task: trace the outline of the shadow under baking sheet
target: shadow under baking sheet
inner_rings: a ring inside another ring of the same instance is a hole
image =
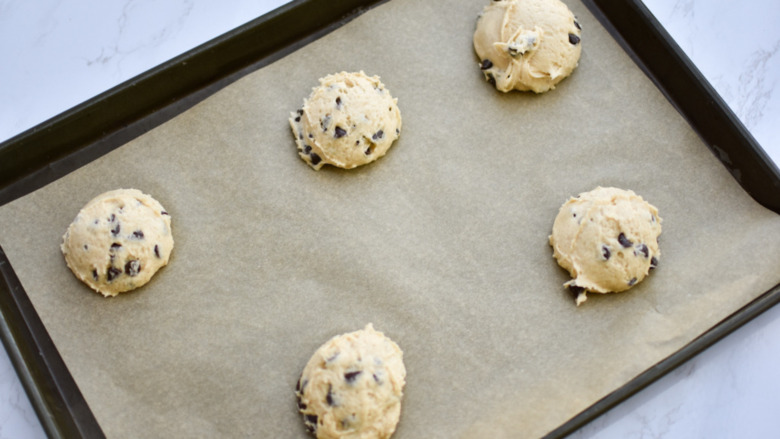
[[[129,430],[141,436],[238,436],[263,431],[270,437],[306,436],[295,407],[294,385],[309,355],[329,337],[373,323],[403,348],[408,372],[403,411],[396,437],[551,437],[564,436],[778,301],[780,230],[778,171],[640,3],[566,1],[583,26],[583,54],[576,72],[547,94],[498,93],[482,80],[471,46],[471,31],[483,4],[459,1],[442,8],[428,2],[393,0],[384,3],[296,1],[154,70],[0,146],[2,247],[4,340],[48,433],[53,436],[124,436]],[[664,222],[661,265],[647,280],[626,293],[593,297],[578,309],[562,287],[568,276],[553,262],[547,239],[557,208],[570,196],[600,185],[630,188],[658,207]],[[69,273],[58,250],[62,234],[79,209],[96,194],[120,187],[135,187],[153,195],[171,212],[176,243],[171,263],[144,288],[109,300],[91,293]],[[297,156],[286,119],[321,76],[341,70],[362,70],[379,76],[398,100],[404,122],[402,136],[385,158],[359,169],[311,171]]]

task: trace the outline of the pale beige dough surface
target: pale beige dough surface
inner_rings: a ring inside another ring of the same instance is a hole
[[[571,74],[578,64],[581,52],[581,28],[572,12],[560,0],[505,0],[492,2],[486,6],[478,18],[473,38],[474,48],[480,60],[480,67],[488,81],[503,93],[512,90],[543,92],[553,89],[556,84]]]
[[[320,439],[330,438],[377,439],[391,437],[400,418],[402,392],[406,374],[402,352],[395,342],[373,328],[369,323],[364,329],[334,337],[318,349],[308,362],[296,387],[299,409],[303,416],[306,427]]]
[[[342,72],[326,76],[320,79],[320,85],[314,88],[309,98],[305,100],[301,109],[291,114],[290,123],[300,156],[309,165],[316,170],[327,164],[348,169],[369,163],[385,155],[387,151],[400,134],[401,126],[401,117],[397,102],[381,82],[378,76],[367,76],[364,71],[354,73]]]
[[[67,265],[76,276],[91,288],[105,296],[112,296],[144,286],[159,269],[167,264],[174,244],[171,232],[171,218],[158,201],[136,189],[118,189],[101,194],[89,201],[76,217],[65,233],[61,247]]]
[[[568,270],[573,279],[565,283],[576,296],[577,306],[585,301],[587,292],[604,293],[625,291],[643,280],[658,263],[660,255],[658,240],[661,233],[661,219],[656,208],[632,191],[609,187],[599,187],[569,199],[561,208],[555,220],[549,241],[554,250],[553,255],[561,267]]]

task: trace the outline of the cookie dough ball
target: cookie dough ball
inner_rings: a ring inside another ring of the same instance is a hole
[[[174,244],[171,232],[171,217],[159,203],[148,195],[134,189],[120,189],[101,194],[90,201],[78,214],[65,233],[61,247],[67,265],[77,277],[93,289],[105,296],[113,296],[139,287],[147,283],[158,270],[167,264]]]
[[[581,28],[571,11],[559,0],[502,0],[493,2],[486,6],[478,19],[473,39],[474,48],[480,60],[480,67],[487,80],[503,93],[513,89],[541,93],[554,88],[556,84],[571,74],[577,65],[581,52],[580,36]]]
[[[393,98],[377,76],[369,77],[362,71],[358,73],[341,72],[321,78],[319,87],[315,87],[301,109],[291,115],[289,120],[297,145],[300,157],[316,170],[327,164],[348,169],[369,163],[383,156],[400,134],[401,126],[401,116],[397,104],[397,99]]]
[[[400,416],[402,392],[405,382],[406,369],[403,363],[402,352],[394,342],[368,324],[365,329],[334,337],[316,351],[305,367],[296,387],[298,406],[307,429],[320,439],[331,438],[373,439],[389,438],[394,432]]]
[[[608,187],[599,187],[569,200],[562,206],[555,220],[549,241],[554,251],[553,255],[560,266],[569,271],[573,279],[564,284],[576,295],[577,306],[585,301],[587,292],[603,293],[624,291],[642,281],[657,264],[660,256],[658,241],[661,230],[661,219],[656,208],[631,191]]]

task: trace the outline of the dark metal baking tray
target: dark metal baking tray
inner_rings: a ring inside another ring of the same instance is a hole
[[[165,63],[15,137],[0,144],[0,206],[33,191],[161,124],[239,78],[272,62],[349,21],[382,1],[372,0],[297,0],[286,5]],[[767,208],[780,213],[780,172],[745,128],[697,69],[639,0],[583,0],[593,14],[686,119],[747,193]],[[20,283],[4,252],[0,249],[0,336],[44,428],[49,437],[104,437],[103,433]],[[561,437],[569,434],[670,371],[780,301],[780,285],[777,285],[675,353],[599,401],[550,433],[547,437]]]

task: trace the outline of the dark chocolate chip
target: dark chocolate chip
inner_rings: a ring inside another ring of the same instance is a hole
[[[364,151],[365,155],[371,155],[372,153],[372,148],[370,147],[368,148]]]
[[[570,33],[569,36],[569,42],[573,45],[575,45],[579,43],[580,41],[580,37],[576,35]]]
[[[88,245],[86,244],[83,246],[84,250],[88,250]]]
[[[133,277],[137,275],[140,271],[142,267],[141,268],[140,261],[138,260],[129,260],[125,265],[125,273],[130,276]]]
[[[609,249],[606,245],[602,245],[602,256],[603,256],[605,260],[609,260],[611,255],[611,253]]]
[[[493,63],[488,59],[484,59],[486,60],[483,60],[480,66],[481,71],[482,70],[486,70],[491,68],[492,66],[493,68]]]
[[[644,244],[642,244],[637,247],[638,251],[643,254],[645,258],[649,257],[649,251],[648,247]]]
[[[313,139],[313,134],[309,133],[308,136],[308,138]]]
[[[380,381],[376,374],[372,374],[373,378],[376,381],[374,382],[380,383]]]
[[[298,398],[298,406],[299,410],[303,411],[304,410],[307,408],[307,405],[300,400],[300,398]]]
[[[628,286],[632,286],[637,283],[637,278],[631,278],[633,279],[629,280],[628,285]]]
[[[320,124],[323,131],[323,132],[327,131],[328,128],[331,121],[331,117],[330,115],[326,115],[322,120],[321,118]]]
[[[621,232],[618,237],[619,242],[623,247],[628,248],[632,246],[633,245],[632,241],[631,241]]]
[[[574,22],[575,27],[578,27],[576,28],[580,30],[582,29],[580,25],[576,19]]]
[[[489,72],[486,76],[487,80],[491,85],[496,86],[496,81],[494,76],[490,73]]]
[[[299,115],[303,115],[304,113],[303,109],[298,109],[297,112]]]
[[[159,249],[158,245],[155,245],[154,248],[154,253],[157,258],[161,258],[159,251]]]
[[[311,164],[315,166],[320,163],[321,159],[316,153],[311,153],[310,158]]]
[[[299,116],[297,116],[294,120],[296,121],[294,122],[299,122],[301,121],[301,117]]]
[[[334,406],[336,405],[334,400],[333,397],[332,389],[332,385],[329,385],[328,392],[326,396],[326,401],[329,406]]]
[[[383,130],[380,130],[378,131],[372,135],[372,139],[375,140],[377,140],[383,138],[384,135]]]
[[[121,270],[112,266],[108,268],[107,273],[107,280],[110,282],[114,280],[117,277],[122,274]]]
[[[363,371],[354,371],[352,372],[348,372],[344,374],[344,376],[345,380],[349,383],[353,383],[362,372]]]
[[[336,126],[334,130],[334,137],[336,138],[340,138],[346,136],[347,132],[342,128],[338,126]]]
[[[316,431],[317,427],[318,419],[317,415],[305,414],[304,417],[304,423],[306,427],[309,432],[313,433]]]
[[[296,383],[296,387],[295,388],[296,392],[299,392],[301,389],[301,382],[300,377],[299,379]]]
[[[144,238],[144,234],[141,230],[137,230],[133,232],[132,237],[138,239],[142,239]]]
[[[115,214],[111,214],[111,215],[108,220],[109,222],[113,222],[117,219],[116,218]]]
[[[94,280],[97,281],[98,279],[98,273],[96,269],[93,269],[92,274]]]
[[[169,215],[169,213],[165,211],[161,211],[161,215]]]
[[[120,232],[121,229],[120,224],[117,224],[115,228],[111,230],[111,232],[113,236],[117,236]]]
[[[123,246],[119,243],[115,243],[117,242],[113,243],[112,242],[110,249],[111,251],[115,251]]]
[[[580,295],[585,293],[585,288],[575,285],[568,285],[568,290],[572,295],[576,300]]]
[[[400,129],[396,128],[396,135],[399,135],[400,133]]]
[[[307,155],[311,153],[312,147],[309,145],[305,145],[304,150],[304,154],[306,154]]]
[[[337,97],[335,101],[336,103],[337,108],[340,108],[342,103],[341,99],[339,98],[341,97]]]
[[[653,256],[650,261],[650,269],[653,269],[657,267],[658,263],[658,259],[654,256]]]

